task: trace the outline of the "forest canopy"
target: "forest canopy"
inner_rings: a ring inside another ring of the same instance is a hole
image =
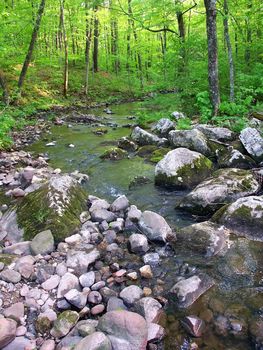
[[[205,122],[214,116],[244,117],[247,112],[261,108],[263,89],[262,4],[260,0],[163,0],[159,1],[125,0],[58,0],[54,1],[44,0],[5,0],[0,2],[0,21],[1,25],[0,38],[1,49],[0,62],[0,84],[3,96],[2,101],[3,105],[32,106],[27,110],[59,103],[63,104],[81,100],[90,101],[106,100],[110,102],[126,97],[138,97],[151,91],[170,90],[176,89],[180,95],[180,100],[190,116],[200,112]],[[69,98],[66,103],[62,96]]]

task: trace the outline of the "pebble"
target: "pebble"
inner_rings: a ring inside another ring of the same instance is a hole
[[[153,275],[150,265],[145,265],[139,269],[140,273],[143,278],[150,279],[154,276]]]

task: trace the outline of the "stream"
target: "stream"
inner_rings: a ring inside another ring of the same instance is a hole
[[[165,324],[166,334],[164,350],[180,349],[184,350],[195,349],[190,343],[190,339],[180,325],[178,320],[184,315],[197,315],[206,321],[207,326],[203,337],[194,340],[199,349],[208,350],[234,349],[245,350],[255,349],[249,334],[249,325],[256,315],[263,312],[262,282],[263,278],[261,269],[263,265],[261,244],[241,238],[231,238],[231,247],[225,255],[213,258],[209,260],[188,252],[178,243],[175,248],[175,252],[168,247],[160,247],[159,251],[162,258],[162,265],[157,275],[165,281],[166,291],[174,285],[174,279],[180,262],[184,261],[191,267],[200,269],[206,272],[216,280],[216,286],[203,295],[194,305],[186,310],[178,310],[173,302],[169,302]],[[130,202],[142,210],[153,210],[164,217],[173,229],[186,226],[195,222],[195,218],[183,212],[174,209],[176,204],[186,193],[179,191],[173,191],[159,188],[154,185],[154,171],[155,165],[138,156],[132,155],[127,159],[117,161],[103,160],[100,157],[106,150],[112,148],[122,136],[129,136],[131,129],[126,126],[134,121],[127,118],[142,109],[141,102],[135,102],[112,106],[113,115],[108,115],[103,112],[103,108],[90,109],[87,113],[107,118],[108,122],[118,126],[107,126],[108,132],[102,135],[97,135],[93,132],[97,127],[85,124],[77,124],[57,126],[52,126],[51,131],[43,135],[40,140],[29,146],[27,150],[36,154],[43,153],[47,154],[50,159],[49,164],[54,168],[59,168],[64,172],[71,172],[77,169],[82,173],[88,174],[90,179],[85,185],[89,193],[111,201],[120,195],[124,194],[129,198]],[[149,183],[129,189],[129,184],[137,176],[144,176],[150,179]],[[47,147],[46,143],[56,140],[56,145],[52,147]],[[67,146],[73,144],[73,149]]]

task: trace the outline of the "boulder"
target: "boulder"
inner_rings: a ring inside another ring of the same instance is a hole
[[[135,127],[131,135],[131,139],[137,143],[141,146],[146,145],[161,145],[165,143],[165,141],[157,136],[149,132],[144,130],[137,126],[138,127]]]
[[[120,311],[112,311],[107,313],[100,318],[98,326],[98,329],[107,334],[110,339],[113,349],[124,350],[124,349],[135,350],[145,350],[147,343],[148,328],[145,319],[137,313],[122,310]]]
[[[200,131],[196,129],[191,129],[193,130],[176,130],[169,132],[169,141],[173,148],[176,148],[183,147],[193,151],[195,151],[207,156],[211,154],[211,149],[210,149],[208,140],[204,134]]]
[[[213,176],[202,182],[187,195],[181,201],[178,206],[180,208],[195,214],[204,215],[213,213],[225,204],[230,203],[241,197],[251,195],[257,192],[261,187],[250,170],[234,169],[220,169],[214,172]]]
[[[73,350],[111,350],[112,348],[111,343],[109,339],[104,333],[100,332],[94,332],[81,340],[76,346]]]
[[[200,274],[181,280],[174,285],[171,290],[172,295],[176,295],[176,301],[179,308],[187,308],[192,305],[195,301],[215,284],[214,280],[210,277],[204,273],[200,273]]]
[[[263,241],[263,196],[249,196],[244,198],[240,198],[233,203],[222,208],[213,216],[213,220],[221,224],[222,224],[237,235],[244,236],[252,240]]]
[[[125,195],[122,195],[115,199],[113,203],[111,205],[111,210],[114,212],[125,211],[129,206],[129,201]]]
[[[176,239],[176,235],[163,217],[156,213],[151,211],[144,211],[138,223],[139,229],[146,235],[149,240],[163,242],[164,244],[167,240],[172,239]]]
[[[193,187],[209,176],[212,170],[213,165],[211,161],[203,155],[199,153],[191,151],[185,148],[178,148],[169,152],[168,152],[166,156],[156,165],[155,170],[155,183],[158,185],[172,187],[180,189],[191,188]]]
[[[85,208],[85,202],[86,196],[79,184],[73,178],[68,175],[56,175],[51,177],[49,181],[42,186],[37,190],[24,197],[16,206],[13,210],[14,210],[17,216],[17,221],[19,228],[23,229],[25,239],[31,239],[42,230],[46,230],[50,229],[56,241],[60,241],[71,234],[80,224],[79,216]]]
[[[252,158],[259,162],[263,160],[263,139],[260,134],[258,130],[254,128],[249,127],[244,129],[243,129],[239,137],[241,142],[248,153]]]
[[[207,138],[219,141],[225,142],[229,141],[233,141],[235,137],[235,135],[230,129],[223,127],[217,127],[211,126],[204,124],[199,124],[194,127],[194,128],[202,132]]]
[[[6,346],[14,340],[16,335],[17,324],[14,320],[10,319],[0,318],[0,349],[4,348]]]
[[[133,233],[129,238],[129,242],[131,251],[135,253],[146,253],[149,249],[148,241],[145,235]]]
[[[181,229],[177,232],[177,236],[178,240],[177,244],[178,250],[181,246],[187,250],[191,250],[192,254],[200,254],[208,258],[216,255],[226,248],[227,246],[228,231],[222,225],[218,225],[212,222],[207,221],[198,223],[185,227]]]
[[[187,117],[184,115],[184,113],[176,111],[175,111],[171,113],[171,115],[174,119],[178,121],[179,119],[183,119]]]
[[[256,164],[254,160],[248,156],[247,156],[243,154],[238,150],[232,147],[228,147],[228,149],[217,153],[217,160],[219,167],[224,168],[235,168],[246,169],[250,169],[256,166]]]
[[[117,217],[116,216],[114,213],[108,210],[104,209],[100,209],[96,210],[93,210],[91,213],[91,217],[93,221],[96,221],[100,223],[104,221],[108,222],[108,223],[116,220]]]
[[[174,129],[175,127],[175,123],[169,119],[165,118],[161,118],[152,128],[152,131],[157,134],[161,137],[167,137],[170,131]]]
[[[39,255],[37,254],[43,255],[48,254],[54,251],[54,238],[50,230],[46,230],[37,234],[33,239],[30,245],[30,249],[31,249],[33,255]]]

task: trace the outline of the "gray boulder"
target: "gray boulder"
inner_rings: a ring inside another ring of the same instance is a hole
[[[223,127],[217,127],[211,126],[204,124],[199,124],[194,127],[194,128],[200,131],[207,137],[214,140],[225,142],[234,140],[235,136],[235,135],[230,129]]]
[[[211,153],[211,149],[210,149],[208,140],[204,134],[200,131],[196,129],[191,129],[193,130],[178,130],[170,131],[169,134],[169,139],[170,143],[174,149],[175,148],[184,147],[190,150],[198,152],[204,155],[210,155]]]
[[[98,326],[98,329],[107,334],[110,339],[113,349],[120,350],[126,349],[133,350],[146,350],[147,341],[148,329],[146,321],[143,317],[136,313],[123,310],[124,311],[112,311],[107,313],[100,318]]]
[[[167,137],[170,131],[174,129],[175,127],[175,123],[169,119],[165,118],[162,118],[152,127],[152,131],[162,137]]]
[[[174,285],[171,290],[172,295],[176,295],[176,300],[179,308],[187,308],[193,304],[197,299],[213,286],[215,282],[206,274],[200,273],[199,275],[195,275],[191,277],[181,280]]]
[[[259,241],[263,241],[263,196],[248,196],[250,197],[240,198],[233,203],[220,209],[219,211],[215,213],[213,219],[226,227],[237,235],[246,237],[249,239]]]
[[[141,146],[148,145],[162,145],[165,143],[163,139],[161,139],[157,136],[149,132],[144,130],[137,126],[138,127],[135,127],[131,135],[131,139],[137,143]]]
[[[244,147],[250,156],[254,159],[259,162],[263,160],[263,139],[260,134],[258,130],[254,128],[249,127],[242,130],[242,131],[239,138]]]
[[[217,159],[219,167],[224,168],[235,168],[246,169],[250,169],[256,166],[256,164],[254,160],[248,156],[247,156],[243,154],[238,150],[233,148],[234,147],[228,147],[228,149],[223,152],[218,152],[217,155]]]
[[[113,203],[111,205],[111,209],[113,212],[117,212],[126,210],[129,206],[129,201],[125,195],[122,195],[115,199]]]
[[[2,349],[14,340],[16,334],[17,324],[14,320],[2,318],[0,320],[0,348]]]
[[[202,182],[187,195],[183,199],[178,206],[180,208],[199,215],[205,215],[213,213],[224,205],[232,202],[241,197],[251,195],[255,193],[259,190],[260,186],[254,176],[249,170],[235,169],[220,169],[215,172],[212,177]]]
[[[146,235],[148,239],[154,241],[165,242],[170,239],[176,239],[176,235],[163,217],[156,213],[151,211],[144,211],[138,223],[139,229]]]
[[[31,249],[33,255],[37,255],[39,254],[43,255],[48,254],[54,251],[54,238],[50,230],[46,230],[37,234],[33,239],[30,245],[30,249]]]
[[[158,323],[159,320],[162,313],[162,306],[158,301],[151,297],[144,297],[135,303],[135,307],[136,311],[144,317],[148,323],[155,322],[153,323]]]
[[[189,188],[193,187],[209,176],[212,170],[213,165],[211,161],[203,155],[199,153],[191,151],[185,148],[178,148],[167,153],[165,157],[156,165],[155,172],[155,184],[163,186],[168,186],[180,189]]]
[[[73,350],[111,350],[112,348],[111,343],[109,339],[104,333],[100,332],[94,332],[81,340],[76,346]]]

